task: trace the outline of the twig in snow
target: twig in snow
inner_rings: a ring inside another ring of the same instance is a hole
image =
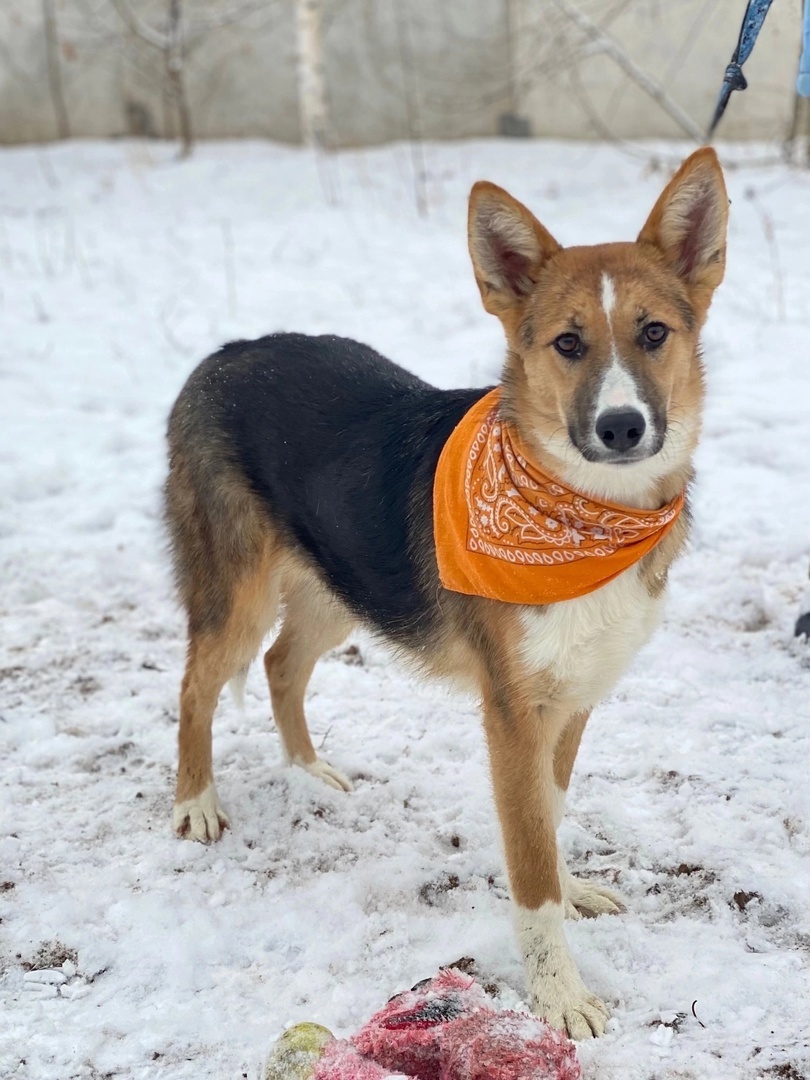
[[[233,319],[237,314],[237,299],[235,265],[235,255],[232,225],[230,219],[222,219],[220,223],[222,232],[223,252],[227,305],[229,316]]]
[[[172,349],[182,355],[187,356],[193,352],[193,349],[183,343],[174,333],[170,324],[169,320],[176,307],[176,298],[172,296],[161,305],[158,313],[159,323],[166,339]]]
[[[39,167],[49,187],[56,189],[60,188],[60,183],[52,164],[50,157],[46,149],[42,147],[38,147],[36,158]]]
[[[763,232],[768,248],[773,276],[777,318],[781,321],[786,318],[784,280],[777,237],[772,217],[758,199],[757,191],[752,187],[747,189],[745,195],[747,199],[753,203],[759,216]]]

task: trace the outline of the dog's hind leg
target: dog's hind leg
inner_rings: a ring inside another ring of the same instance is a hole
[[[218,839],[229,822],[218,800],[212,770],[212,720],[222,687],[244,669],[259,651],[264,636],[273,626],[278,608],[283,551],[270,524],[242,479],[225,467],[215,439],[210,438],[190,457],[183,450],[184,434],[180,420],[173,414],[170,430],[171,465],[166,487],[166,513],[179,592],[188,616],[188,653],[180,700],[179,757],[173,824],[178,835],[204,842]]]
[[[281,736],[287,763],[301,767],[339,790],[351,790],[351,782],[336,769],[318,757],[311,741],[304,710],[304,700],[306,688],[317,660],[324,652],[341,644],[351,630],[354,620],[345,607],[312,577],[297,575],[294,580],[283,588],[285,611],[282,627],[277,639],[264,658],[275,722]]]
[[[203,842],[219,839],[222,831],[231,824],[218,799],[212,771],[212,725],[214,713],[221,690],[228,677],[228,669],[219,653],[217,638],[208,637],[199,639],[192,636],[188,646],[187,661],[180,698],[179,758],[175,801],[172,816],[173,827],[178,836]]]
[[[178,835],[204,842],[217,839],[230,823],[219,802],[214,782],[212,766],[212,719],[223,686],[241,672],[259,652],[262,640],[274,623],[278,609],[279,585],[270,539],[254,563],[233,583],[225,617],[214,625],[201,630],[190,629],[187,663],[182,685],[180,705],[179,756],[176,800],[173,812],[173,825]]]

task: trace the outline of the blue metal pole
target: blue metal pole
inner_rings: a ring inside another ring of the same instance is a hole
[[[803,47],[797,84],[797,91],[799,95],[810,98],[810,0],[805,0],[803,19]]]

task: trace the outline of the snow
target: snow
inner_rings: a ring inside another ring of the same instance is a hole
[[[525,201],[565,244],[634,237],[667,177],[648,162],[675,149],[482,140],[425,147],[429,217],[416,215],[407,145],[337,155],[319,167],[307,151],[252,143],[208,144],[179,164],[168,146],[130,141],[2,150],[0,176],[0,754],[0,1076],[33,1078],[258,1077],[269,1047],[287,1024],[310,1019],[348,1036],[392,995],[464,955],[476,958],[482,983],[496,983],[503,1007],[519,1006],[524,992],[475,701],[412,677],[380,643],[362,635],[318,665],[309,692],[309,715],[316,745],[356,786],[347,795],[283,764],[259,664],[249,674],[244,713],[224,694],[214,727],[218,791],[234,827],[208,848],[174,839],[170,817],[184,627],[171,587],[160,517],[165,415],[192,366],[223,341],[283,329],[354,335],[443,387],[494,381],[502,353],[501,329],[481,308],[465,248],[465,199],[474,179],[494,179]],[[576,769],[562,838],[572,867],[622,891],[628,913],[567,925],[586,983],[612,1007],[608,1035],[579,1049],[586,1080],[810,1077],[810,652],[791,637],[810,552],[810,362],[810,174],[753,163],[728,172],[732,209],[728,270],[704,336],[710,393],[696,485],[694,543],[674,572],[666,623],[591,722]],[[757,152],[728,147],[726,158],[757,157]]]

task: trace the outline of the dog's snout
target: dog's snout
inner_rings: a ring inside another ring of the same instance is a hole
[[[646,423],[644,417],[637,409],[625,409],[624,410],[606,411],[599,416],[596,423],[596,433],[604,445],[610,450],[622,453],[635,448],[640,442],[646,430]]]

